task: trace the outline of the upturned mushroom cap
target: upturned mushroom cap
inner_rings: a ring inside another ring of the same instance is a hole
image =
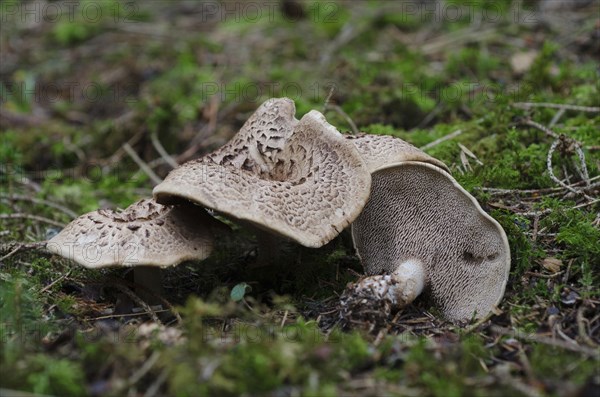
[[[186,260],[202,260],[209,256],[213,247],[213,232],[227,228],[207,213],[204,209],[192,204],[173,206],[166,206],[158,204],[151,199],[142,199],[122,211],[98,210],[83,215],[73,221],[47,243],[47,250],[72,260],[88,268],[98,268],[112,266],[154,266],[163,267],[172,266]]]
[[[385,166],[405,161],[414,161],[428,163],[443,169],[449,171],[445,164],[412,145],[399,138],[385,135],[377,135],[360,133],[355,135],[345,135],[345,138],[354,144],[367,166],[370,172],[372,172]]]
[[[425,265],[425,292],[449,320],[460,321],[487,315],[502,298],[508,278],[510,265],[510,255],[507,237],[499,224],[481,209],[477,201],[456,182],[451,176],[440,168],[427,163],[409,161],[386,166],[372,173],[371,196],[362,213],[352,225],[352,232],[354,244],[368,275],[391,274],[403,263],[415,257]]]
[[[307,247],[320,247],[335,237],[358,216],[368,198],[371,178],[364,162],[354,146],[348,142],[335,128],[327,123],[323,115],[316,111],[311,111],[299,121],[294,118],[295,108],[292,101],[284,98],[270,100],[261,105],[229,143],[215,152],[197,160],[191,161],[172,171],[162,183],[156,186],[153,193],[159,203],[171,203],[183,198],[237,219],[249,222],[262,229],[291,239]]]

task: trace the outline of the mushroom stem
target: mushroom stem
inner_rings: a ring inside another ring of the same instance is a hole
[[[380,299],[385,299],[389,300],[392,306],[397,309],[407,306],[422,292],[425,282],[425,273],[423,263],[417,259],[410,259],[401,263],[392,274],[382,275],[378,275],[367,277],[358,282],[354,288],[356,291],[363,290],[369,290],[372,295]]]
[[[133,282],[136,284],[144,288],[136,288],[136,293],[145,301],[150,304],[157,304],[161,303],[157,296],[162,296],[164,292],[162,281],[162,273],[160,267],[148,266],[137,266],[133,268]]]

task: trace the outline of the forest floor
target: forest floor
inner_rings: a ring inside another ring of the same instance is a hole
[[[418,2],[354,1],[214,2],[172,1],[130,2],[92,0],[79,2],[1,2],[0,130],[0,395],[276,395],[592,396],[600,389],[600,68],[600,4],[596,1],[428,1]],[[257,251],[253,233],[230,222],[236,237],[222,242],[216,253],[203,263],[189,262],[164,270],[163,304],[152,307],[136,298],[128,269],[86,269],[46,251],[45,242],[78,215],[101,208],[124,208],[142,197],[150,197],[153,186],[171,170],[170,160],[182,163],[222,146],[265,99],[284,96],[294,99],[299,116],[315,108],[342,132],[357,130],[400,137],[447,163],[454,176],[504,228],[510,241],[512,266],[506,293],[497,310],[481,321],[465,324],[447,323],[425,299],[391,315],[383,325],[339,323],[339,297],[348,282],[355,281],[363,271],[346,233],[318,251],[292,246],[281,264],[265,269],[251,267]],[[235,287],[244,289],[243,299],[231,299]]]

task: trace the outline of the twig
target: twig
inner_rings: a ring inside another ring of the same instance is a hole
[[[163,181],[137,154],[129,144],[130,143],[125,143],[122,147],[127,153],[134,161],[155,184],[159,184]]]
[[[126,286],[120,279],[114,278],[111,285],[119,290],[125,294],[131,299],[143,308],[150,316],[155,323],[161,324],[161,323],[155,311],[151,307],[151,306],[142,299]]]
[[[0,245],[0,252],[4,252],[11,251],[15,248],[18,247],[19,250],[29,250],[42,249],[46,247],[47,241],[40,241],[38,242],[32,242],[28,243],[24,242],[11,242],[6,244]]]
[[[45,223],[62,228],[64,228],[65,224],[61,222],[55,221],[51,219],[36,215],[29,214],[23,213],[14,213],[10,214],[0,214],[0,219],[29,219]]]
[[[553,171],[552,164],[552,156],[556,148],[562,141],[562,140],[559,136],[552,144],[548,152],[546,164],[548,173],[550,177],[555,183],[572,192],[576,194],[581,194],[588,200],[592,201],[593,199],[584,192],[576,189],[571,186],[566,184],[556,177]],[[587,182],[589,183],[589,179]]]
[[[134,372],[132,376],[128,379],[127,384],[129,388],[134,385],[144,377],[152,368],[156,363],[160,357],[160,353],[158,351],[154,351],[151,355],[143,364],[138,370]]]
[[[550,127],[554,126],[560,119],[564,114],[566,110],[565,108],[561,108],[553,117],[549,124]]]
[[[584,203],[577,205],[571,208],[573,209],[577,209],[585,207],[600,202],[600,199],[594,199],[594,200]]]
[[[537,129],[545,133],[549,136],[555,139],[559,139],[560,135],[551,130],[547,127],[528,118],[524,118],[518,121],[519,124],[532,127]]]
[[[520,216],[527,217],[531,217],[538,218],[541,216],[546,215],[552,213],[552,209],[545,209],[541,211],[533,211],[525,212],[521,213],[513,211],[515,214]]]
[[[53,281],[41,290],[40,292],[43,293],[47,291],[59,282],[66,278],[67,277],[71,274],[72,270],[68,270],[67,272],[55,280]]]
[[[183,321],[179,313],[175,307],[166,299],[151,289],[141,284],[140,284],[122,279],[118,279],[118,282],[125,285],[130,288],[134,288],[140,290],[144,293],[149,295],[158,300],[171,312],[176,319],[180,326],[183,322]],[[148,307],[153,308],[149,304]],[[153,312],[158,313],[156,310]]]
[[[167,378],[168,372],[165,368],[158,376],[154,382],[149,386],[145,393],[143,397],[154,397],[158,392],[163,383],[165,382]]]
[[[540,343],[576,352],[587,355],[596,359],[600,359],[600,352],[597,350],[582,346],[576,343],[571,343],[558,339],[515,331],[507,328],[496,325],[491,325],[490,327],[491,331],[495,333],[512,337],[518,339]]]
[[[485,316],[470,326],[465,329],[463,333],[463,337],[471,333],[484,323],[491,319],[492,315],[493,316],[497,314],[492,311]]]
[[[585,156],[581,147],[581,145],[575,144],[575,150],[580,161],[581,167],[582,168],[576,167],[576,168],[580,176],[588,187],[590,186],[590,181],[586,163],[585,160]]]
[[[157,132],[152,132],[150,138],[151,136],[151,141],[154,147],[164,160],[168,164],[173,168],[177,168],[178,167],[178,163],[168,154],[160,142],[157,136]]]
[[[44,199],[40,199],[22,195],[15,194],[11,195],[3,193],[0,193],[0,197],[8,198],[10,200],[27,201],[36,204],[44,205],[61,211],[72,218],[76,218],[78,215],[73,211],[61,205]]]
[[[460,135],[463,131],[459,129],[449,134],[435,140],[421,147],[420,148],[420,149],[425,151],[426,150],[436,146],[446,141],[454,138]]]
[[[345,113],[341,107],[337,105],[329,103],[325,105],[326,110],[332,110],[334,111],[344,118],[349,125],[351,129],[353,134],[358,134],[359,132],[358,128],[354,122],[347,113]]]
[[[150,314],[151,313],[143,311],[141,312],[135,312],[123,314],[109,314],[101,316],[90,318],[83,318],[82,321],[95,321],[112,318],[119,318],[135,316],[142,316]],[[169,309],[154,310],[154,313],[160,313],[169,312]]]
[[[528,109],[534,107],[542,107],[559,109],[572,110],[586,112],[600,112],[600,107],[593,107],[574,105],[566,104],[544,103],[519,102],[518,102],[512,104],[512,106],[520,108]]]
[[[523,190],[515,189],[489,188],[485,187],[476,187],[473,189],[500,195],[509,194],[525,195],[526,194],[535,194],[556,193],[565,189],[562,187],[558,187],[538,189],[527,189]],[[572,187],[577,187],[581,185],[585,184],[585,181],[579,181],[569,185]],[[600,183],[592,183],[589,187],[585,188],[587,190],[600,186]],[[600,175],[595,177],[590,178],[589,182],[593,182],[600,179]]]
[[[585,314],[587,307],[583,306],[578,309],[576,319],[577,319],[578,331],[580,337],[585,344],[593,348],[598,348],[598,344],[594,342],[592,338],[588,334],[586,330],[586,324],[587,319],[585,318]]]
[[[11,256],[13,255],[20,250],[21,247],[20,246],[16,246],[14,249],[7,254],[0,258],[0,262],[2,262],[7,259]]]
[[[323,109],[323,113],[326,112],[328,106],[333,95],[335,91],[335,85],[331,85],[330,89],[326,98],[325,99]]]

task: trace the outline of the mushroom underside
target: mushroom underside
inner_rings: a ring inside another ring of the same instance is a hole
[[[423,262],[425,270],[425,293],[449,320],[462,320],[485,316],[502,298],[508,277],[510,258],[506,236],[499,224],[483,211],[475,199],[471,196],[448,174],[436,166],[414,162],[404,162],[378,170],[372,174],[371,196],[362,213],[352,225],[353,240],[358,254],[368,275],[393,274],[399,265],[414,257]]]

